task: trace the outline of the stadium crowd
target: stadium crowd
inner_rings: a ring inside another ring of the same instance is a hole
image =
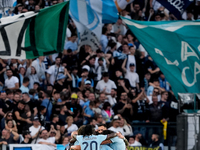
[[[67,148],[71,138],[71,134],[83,125],[91,125],[97,131],[102,131],[107,129],[115,132],[119,132],[128,139],[130,146],[159,146],[163,141],[163,130],[152,128],[148,129],[144,127],[137,128],[131,125],[134,123],[142,122],[147,124],[151,122],[175,122],[178,112],[177,101],[164,75],[134,35],[123,23],[120,18],[115,24],[105,24],[102,29],[101,44],[100,48],[94,52],[89,45],[82,46],[78,52],[77,33],[76,26],[71,18],[69,20],[64,49],[62,53],[44,56],[32,60],[0,59],[0,126],[2,136],[0,140],[0,144],[23,143],[35,143],[44,144],[54,147],[56,143],[63,144],[63,149]],[[121,13],[122,16],[136,20],[153,20],[157,21],[168,20],[176,20],[175,16],[156,1],[150,0],[147,4],[145,0],[136,1],[129,5]],[[9,15],[17,14],[35,10],[62,2],[62,0],[19,0],[17,6],[14,10],[9,12]],[[198,18],[199,3],[198,1],[193,5],[183,14],[183,19],[193,20]]]

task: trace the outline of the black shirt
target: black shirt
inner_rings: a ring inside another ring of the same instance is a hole
[[[29,99],[31,100],[25,103],[30,107],[30,108],[32,115],[34,112],[34,108],[36,108],[36,104],[34,100],[33,99]]]
[[[14,140],[14,135],[11,133],[10,137],[8,139],[2,138],[1,137],[0,142],[5,141],[8,143],[6,144],[14,144],[19,142]]]
[[[71,104],[73,103],[70,102],[66,103],[66,105],[69,111],[70,109],[74,114],[71,116],[76,117],[78,113],[80,113],[79,118],[80,116],[82,111],[82,107],[78,104],[77,103]]]
[[[133,103],[134,110],[133,108],[134,112],[134,115],[133,116],[134,120],[144,121],[148,119],[147,116],[147,112],[148,114],[149,108],[148,103],[144,100],[139,100],[135,103]]]
[[[32,138],[30,138],[28,142],[29,143],[24,143],[26,142],[22,141],[21,144],[31,144],[32,140]]]

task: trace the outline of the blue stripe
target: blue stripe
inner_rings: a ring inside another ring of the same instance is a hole
[[[118,12],[115,4],[113,0],[101,0],[103,4],[102,7],[102,22],[105,23],[116,23],[118,19]]]
[[[95,17],[93,11],[91,7],[90,2],[91,1],[87,0],[88,1],[87,8],[87,12],[88,22],[90,25],[93,21]]]
[[[70,3],[70,10],[72,14],[73,19],[74,19],[79,22],[79,17],[78,6],[78,2],[77,1],[79,0],[71,0]]]

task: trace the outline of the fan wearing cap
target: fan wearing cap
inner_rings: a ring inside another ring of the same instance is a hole
[[[36,138],[39,132],[40,131],[44,129],[46,129],[42,126],[41,128],[41,125],[39,121],[39,119],[36,115],[36,117],[32,118],[33,124],[29,129],[29,130],[31,134],[30,134],[32,138],[32,139]]]
[[[72,115],[74,119],[74,122],[75,124],[78,123],[80,124],[81,119],[82,120],[81,116],[82,118],[81,112],[82,114],[82,108],[79,103],[78,99],[78,95],[76,93],[72,93],[71,96],[71,102],[67,102],[66,105],[68,109],[69,110],[74,113]]]
[[[91,81],[90,80],[86,80],[83,85],[82,83],[80,89],[82,91],[90,90],[88,91],[93,92],[94,92],[94,91],[91,85]]]
[[[103,75],[103,79],[98,82],[96,86],[97,93],[101,94],[99,93],[105,93],[106,95],[110,95],[111,94],[111,90],[113,89],[117,89],[116,85],[115,84],[112,80],[109,79],[109,75],[108,72],[104,72]]]
[[[66,77],[64,74],[60,73],[59,75],[58,73],[57,80],[57,81],[54,85],[54,89],[59,92],[60,92],[64,89],[67,89],[68,87],[68,85],[64,84]]]
[[[125,74],[125,78],[128,79],[132,88],[137,88],[139,91],[139,78],[138,74],[134,71],[135,69],[135,64],[134,63],[130,63],[129,65],[130,71],[125,68],[125,66],[122,66],[122,68]]]
[[[120,132],[123,136],[124,134],[124,132],[122,128],[120,128],[120,117],[117,115],[116,114],[113,118],[112,122],[112,126],[109,128],[107,129],[115,132]]]
[[[32,133],[28,130],[24,130],[22,133],[24,139],[25,140],[20,143],[22,144],[31,144],[32,140],[30,133]]]
[[[82,83],[83,85],[86,80],[90,80],[91,82],[91,87],[95,86],[94,85],[94,83],[93,79],[89,78],[88,74],[89,76],[90,67],[88,65],[84,65],[82,68],[81,79],[80,77],[77,83],[77,87],[81,87],[81,85]]]

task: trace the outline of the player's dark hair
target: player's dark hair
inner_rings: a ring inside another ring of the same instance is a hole
[[[105,130],[100,134],[106,135],[114,133],[116,133],[110,130]]]
[[[84,128],[83,136],[89,136],[93,134],[94,132],[92,125],[86,125]]]

